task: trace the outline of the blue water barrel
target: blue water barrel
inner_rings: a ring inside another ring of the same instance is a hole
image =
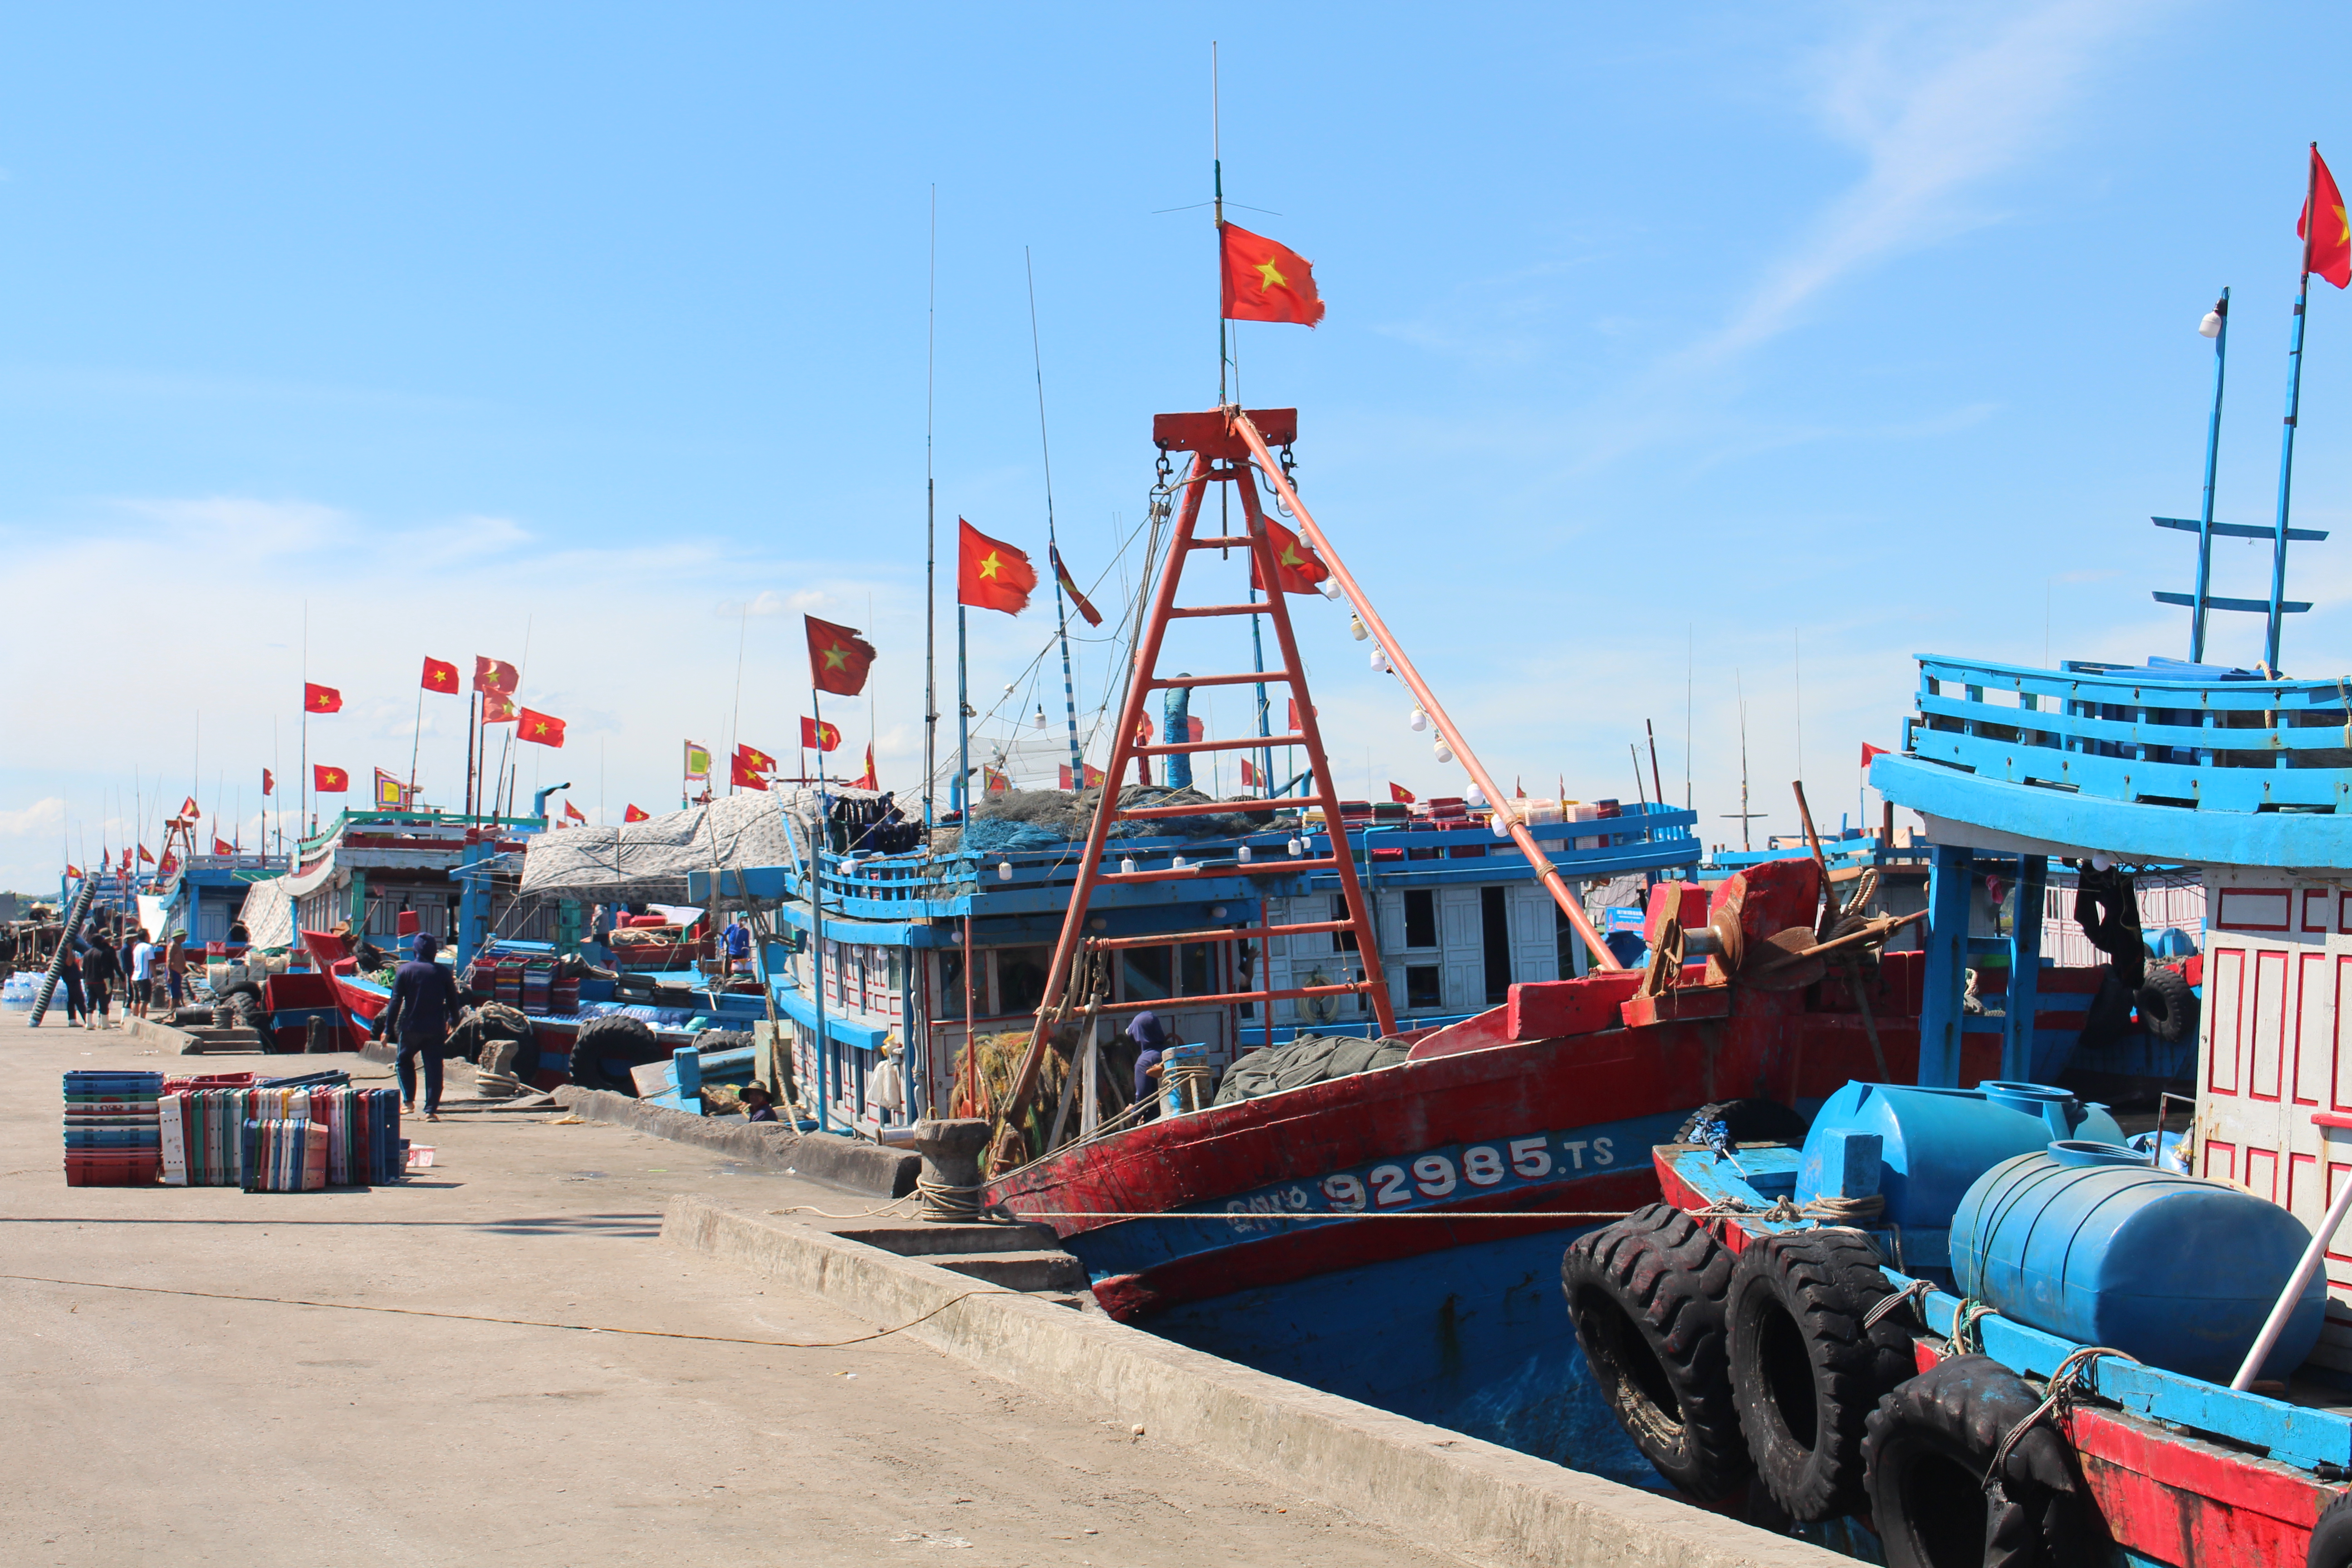
[[[2062,1142],[1998,1163],[1969,1189],[1953,1217],[1949,1248],[1958,1288],[2017,1321],[2073,1341],[2122,1350],[2154,1366],[2225,1384],[2232,1378],[2311,1239],[2309,1230],[2283,1207],[2220,1183],[2151,1167],[2126,1152]],[[2284,1378],[2306,1358],[2320,1337],[2326,1282],[2313,1279],[2262,1374]]]
[[[1972,1090],[1850,1082],[1828,1099],[1811,1123],[1801,1168],[1810,1174],[1822,1164],[1811,1155],[1836,1131],[1849,1131],[1877,1134],[1883,1141],[1880,1194],[1885,1197],[1886,1217],[1901,1226],[1942,1229],[1971,1184],[2003,1159],[2042,1149],[2053,1140],[2078,1138],[2121,1143],[2125,1135],[2103,1106],[2085,1104],[2063,1089],[2030,1084],[1987,1081]],[[1801,1179],[1795,1198],[1802,1204],[1823,1194]]]

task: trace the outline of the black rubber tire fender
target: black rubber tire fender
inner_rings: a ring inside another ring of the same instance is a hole
[[[2307,1550],[2305,1568],[2352,1568],[2352,1490],[2338,1495],[2321,1514],[2314,1529]]]
[[[1988,1497],[1985,1474],[2001,1441],[2042,1403],[2038,1392],[1990,1356],[1970,1355],[1949,1359],[1887,1393],[1869,1417],[1864,1447],[1871,1512],[1887,1565],[1893,1568],[2066,1568],[2077,1563],[2106,1561],[2103,1533],[2066,1442],[2046,1418],[2026,1432],[2011,1449],[1998,1490]]]
[[[722,1030],[709,1030],[697,1037],[697,1047],[702,1053],[751,1048],[754,1042],[750,1031]]]
[[[1724,1121],[1731,1142],[1779,1142],[1802,1144],[1810,1128],[1805,1119],[1792,1108],[1767,1099],[1752,1098],[1710,1102],[1692,1112],[1676,1134],[1675,1142],[1699,1143],[1699,1131],[1713,1121]]]
[[[1790,1517],[1807,1524],[1834,1519],[1863,1509],[1864,1473],[1862,1447],[1865,1423],[1882,1395],[1916,1371],[1906,1318],[1895,1312],[1867,1331],[1862,1323],[1869,1309],[1893,1292],[1874,1247],[1860,1232],[1839,1226],[1759,1236],[1748,1244],[1733,1270],[1726,1304],[1727,1342],[1733,1398],[1759,1479]]]
[[[1675,1207],[1660,1203],[1578,1238],[1566,1249],[1561,1272],[1570,1321],[1595,1382],[1630,1439],[1667,1481],[1701,1502],[1717,1502],[1737,1491],[1750,1468],[1730,1394],[1722,1307],[1733,1270],[1731,1256],[1703,1226]]]
[[[2177,1044],[2194,1037],[2199,1017],[2199,1001],[2181,970],[2168,967],[2151,968],[2134,997],[2143,1030],[2153,1038],[2165,1044]]]
[[[641,1066],[664,1057],[653,1030],[644,1021],[625,1015],[614,1015],[593,1019],[579,1030],[569,1060],[570,1080],[583,1087],[607,1090],[635,1098],[637,1092],[633,1079],[625,1068],[616,1075],[605,1069],[605,1061]]]

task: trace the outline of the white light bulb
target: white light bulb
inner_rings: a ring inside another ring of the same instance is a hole
[[[2090,858],[2093,869],[2103,872],[2111,868],[2114,863],[2111,858],[2103,853],[2095,853]]]
[[[1221,921],[1228,918],[1229,911],[1226,906],[1221,904],[1210,907],[1210,915],[1212,919]]]
[[[1298,837],[1293,837],[1286,841],[1286,853],[1291,857],[1296,858],[1303,855],[1303,842]]]
[[[1171,857],[1171,870],[1181,871],[1189,868],[1182,856],[1179,854]]]
[[[1391,669],[1391,664],[1383,650],[1375,645],[1369,658],[1370,668],[1376,672],[1388,673]]]
[[[1488,804],[1482,791],[1475,783],[1469,788],[1465,798],[1465,806],[1482,808]]]
[[[1429,719],[1425,710],[1417,706],[1412,711],[1409,720],[1410,728],[1416,732],[1423,732],[1428,728]]]
[[[1435,743],[1433,748],[1436,760],[1442,763],[1454,762],[1454,753],[1446,742],[1441,737]]]
[[[1364,641],[1369,636],[1368,628],[1359,616],[1351,614],[1349,626],[1351,637],[1358,641]]]
[[[1120,874],[1130,875],[1134,874],[1137,868],[1136,862],[1130,858],[1122,858],[1119,863]]]
[[[1495,836],[1499,838],[1507,837],[1509,834],[1510,823],[1507,816],[1498,812],[1494,816],[1490,826]]]
[[[1237,853],[1237,858],[1239,862],[1245,863],[1250,862],[1252,856],[1251,847],[1247,844],[1244,844],[1239,847]]]
[[[1335,578],[1327,577],[1318,584],[1318,591],[1328,599],[1336,601],[1341,597],[1342,591]]]
[[[1012,879],[1013,873],[1013,868],[1008,860],[1000,860],[997,869],[998,878],[1002,881],[1008,881]]]
[[[1046,718],[1041,704],[1036,710],[1034,721],[1034,724],[1036,729],[1042,730],[1046,727]]]
[[[2222,330],[2223,319],[2218,311],[2209,310],[2201,320],[2197,329],[2200,336],[2210,339],[2217,338]]]

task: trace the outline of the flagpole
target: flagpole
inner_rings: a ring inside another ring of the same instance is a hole
[[[2266,644],[2266,668],[2273,679],[2278,677],[2294,448],[2299,407],[2299,388],[2304,348],[2312,246],[2319,228],[2319,216],[2315,210],[2318,157],[2315,142],[2311,144],[2305,210],[2303,256],[2297,299],[2294,307],[2290,352],[2290,375],[2284,416]]]
[[[958,812],[963,830],[969,830],[971,816],[968,806],[969,775],[969,721],[971,711],[968,699],[968,611],[960,601],[957,608],[959,733],[958,773],[950,789],[950,805]]]
[[[412,766],[408,780],[408,804],[413,805],[415,798],[415,784],[418,753],[421,742],[421,727],[423,684],[421,677],[412,742]]]
[[[818,793],[815,824],[811,835],[809,863],[809,890],[812,913],[811,973],[816,1052],[817,1099],[816,1114],[819,1132],[829,1131],[830,1078],[831,1057],[825,1022],[824,948],[823,902],[823,858],[829,842],[829,805],[826,795],[822,743],[815,753]],[[812,708],[822,741],[822,711],[819,689],[812,684]]]
[[[1227,331],[1223,295],[1223,205],[1218,57],[1218,42],[1212,40],[1213,159],[1213,226],[1218,247],[1218,342],[1219,380],[1218,406],[1226,405]],[[1268,1041],[1272,1040],[1270,1019],[1268,1021]]]
[[[310,788],[311,781],[307,758],[307,725],[310,708],[307,672],[307,639],[308,608],[306,598],[304,605],[301,661],[304,688],[303,714],[300,740],[300,760],[299,763],[301,801],[298,815],[298,848],[304,835],[304,826],[310,816]]]
[[[930,192],[929,279],[927,321],[926,392],[926,680],[924,784],[923,809],[927,854],[934,812],[937,729],[936,680],[936,499],[933,458],[936,317],[936,183]]]
[[[2219,436],[2223,401],[2230,290],[2225,287],[2212,310],[2219,322],[2215,336],[2215,375],[2206,456],[2200,526],[2198,569],[2193,616],[2190,663],[2203,663],[2207,630],[2210,574]]]

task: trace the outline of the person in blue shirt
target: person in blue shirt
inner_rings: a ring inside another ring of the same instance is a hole
[[[396,1068],[404,1105],[413,1112],[416,1108],[416,1062],[422,1058],[425,1089],[425,1117],[435,1122],[443,1089],[443,1049],[461,1005],[452,971],[435,962],[439,943],[428,933],[415,938],[415,959],[397,966],[389,1001],[377,1021],[373,1036],[379,1040],[395,1033],[399,1043]]]
[[[725,972],[730,975],[736,973],[740,967],[746,966],[750,956],[751,936],[748,928],[742,924],[740,917],[732,917],[721,934],[725,956]]]

